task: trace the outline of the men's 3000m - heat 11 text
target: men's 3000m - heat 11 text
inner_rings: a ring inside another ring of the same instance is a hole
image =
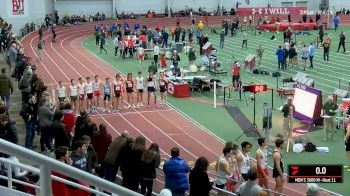
[[[342,183],[343,179],[343,169],[342,165],[288,165],[288,182],[291,183]]]

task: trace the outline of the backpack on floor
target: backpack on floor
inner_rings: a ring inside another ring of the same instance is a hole
[[[305,151],[308,152],[312,152],[316,151],[316,145],[315,145],[311,142],[307,142],[305,146]]]

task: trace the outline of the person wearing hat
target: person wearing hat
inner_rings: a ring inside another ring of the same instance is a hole
[[[232,67],[232,84],[234,88],[239,88],[240,86],[240,63],[238,61],[234,61],[234,65]]]

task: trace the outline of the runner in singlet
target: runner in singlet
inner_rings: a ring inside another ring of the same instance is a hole
[[[86,80],[86,84],[85,89],[86,87],[87,103],[87,108],[86,108],[88,113],[91,112],[93,112],[92,107],[93,91],[93,87],[92,83],[89,76],[88,78],[87,76]]]
[[[121,102],[122,93],[123,83],[121,79],[121,77],[118,73],[116,76],[116,80],[113,83],[113,88],[115,100],[113,105],[113,109],[114,111],[118,111],[119,109],[123,109],[122,108],[119,104],[120,100]],[[121,104],[122,106],[122,103]]]
[[[111,88],[112,86],[110,82],[110,78],[108,77],[107,76],[106,81],[103,85],[103,94],[104,104],[105,112],[110,112],[109,107],[109,103],[111,99],[111,90],[112,92]]]
[[[137,49],[138,54],[137,57],[139,61],[139,67],[142,71],[142,67],[144,58],[144,50],[141,46],[141,44]]]
[[[59,85],[57,89],[58,96],[58,100],[61,102],[64,102],[66,98],[66,87],[62,85],[62,81],[59,81],[58,85],[59,83]]]
[[[154,104],[156,104],[156,94],[153,92],[155,92],[155,88],[156,84],[155,83],[155,79],[153,73],[153,71],[149,71],[149,75],[147,77],[147,82],[148,98],[147,96],[148,106],[149,104],[151,94],[153,94],[154,98]]]
[[[277,140],[276,138],[275,144],[276,146],[273,152],[273,160],[274,164],[273,171],[273,178],[275,178],[276,185],[275,187],[275,191],[279,193],[282,193],[283,189],[283,186],[285,179],[283,172],[283,163],[282,159],[281,148],[283,144],[283,140],[278,138]]]
[[[259,147],[256,152],[256,156],[258,173],[259,181],[259,185],[267,189],[268,189],[268,174],[267,161],[268,163],[267,156],[267,151],[265,147],[265,138],[259,138],[258,141]]]
[[[161,74],[160,75],[158,81],[159,79],[159,87],[161,99],[160,105],[161,104],[162,106],[163,102],[166,106],[167,101],[167,89],[168,81],[164,73],[164,71],[163,71],[159,73]]]
[[[142,102],[143,100],[144,83],[144,78],[142,76],[142,72],[138,72],[138,77],[137,75],[136,80],[137,96],[137,107],[141,107],[144,106]]]
[[[73,107],[73,111],[74,113],[78,112],[76,110],[77,106],[78,94],[78,87],[76,83],[75,85],[74,79],[71,79],[71,84],[69,86],[69,95],[71,103],[71,104]]]
[[[84,79],[80,77],[79,80],[79,84],[77,85],[78,87],[79,105],[79,111],[85,110],[84,109],[85,103],[84,105],[85,99],[85,84],[83,80]]]
[[[227,180],[232,173],[233,169],[233,165],[232,165],[231,161],[230,161],[233,155],[233,150],[232,146],[225,146],[223,150],[223,155],[219,157],[219,159],[216,166],[217,178],[215,183],[217,188],[225,189],[227,185]]]
[[[251,145],[250,143],[245,141],[241,144],[242,150],[243,151],[238,151],[237,160],[238,167],[240,171],[239,171],[241,176],[239,176],[239,180],[242,180],[242,177],[246,182],[248,179],[248,172],[250,168],[250,159],[249,154],[251,149]]]
[[[133,96],[134,88],[134,82],[132,76],[132,75],[133,74],[129,73],[128,72],[127,77],[125,84],[126,85],[125,87],[127,94],[127,98],[128,106],[126,107],[130,108],[132,106],[133,108],[137,108],[136,107],[134,104]]]
[[[93,84],[92,82],[93,92],[93,98],[94,100],[93,105],[93,109],[96,113],[96,110],[100,110],[100,106],[99,101],[100,103],[101,89],[101,83],[99,78],[98,75],[95,75],[94,80]]]

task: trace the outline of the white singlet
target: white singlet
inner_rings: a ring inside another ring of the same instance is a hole
[[[224,156],[220,156],[218,161],[217,174],[218,178],[217,176],[216,183],[218,185],[223,185],[227,183],[227,178],[228,180],[229,176],[225,171],[220,170],[220,163],[225,162],[227,163],[225,164],[229,164],[225,158]]]
[[[240,150],[239,153],[240,153],[242,157],[242,161],[240,169],[242,175],[243,174],[247,174],[250,168],[250,159],[249,155],[245,156],[244,155]]]
[[[86,83],[86,93],[89,94],[93,93],[93,91],[92,82],[88,83]]]
[[[136,77],[136,88],[139,89],[143,89],[144,87],[144,79],[141,75],[141,77]]]
[[[58,92],[58,97],[60,98],[64,98],[66,96],[65,93],[66,87],[64,86],[60,87],[62,88],[59,87],[57,88]]]
[[[70,92],[70,96],[77,96],[78,94],[78,86],[76,85],[71,85],[69,86]]]
[[[150,87],[154,87],[155,86],[154,82],[154,78],[153,76],[151,81],[150,82],[148,77],[147,82],[147,86]]]
[[[261,149],[257,149],[262,152],[262,158],[260,163],[260,167],[263,169],[267,168],[267,161],[268,163],[267,156],[267,152],[266,148],[263,152]]]
[[[93,82],[92,87],[94,92],[99,92],[100,90],[100,82]]]
[[[85,93],[85,83],[80,83],[76,86],[78,86],[78,89],[79,95],[84,95]]]

